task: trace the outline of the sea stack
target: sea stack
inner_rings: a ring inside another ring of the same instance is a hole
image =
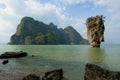
[[[120,80],[120,71],[111,71],[100,67],[94,64],[87,63],[85,67],[85,73],[84,80]]]
[[[104,30],[105,32],[104,20],[105,16],[104,18],[103,15],[98,15],[94,17],[91,17],[87,18],[86,22],[87,30],[87,37],[89,42],[92,47],[100,47],[101,42],[104,42]]]

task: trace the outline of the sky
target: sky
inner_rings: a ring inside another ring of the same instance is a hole
[[[105,44],[120,44],[120,36],[119,38],[120,30],[120,4],[120,0],[0,0],[0,40],[1,38],[0,43],[5,44],[9,42],[10,40],[10,36],[14,34],[16,32],[17,26],[20,22],[21,18],[27,16],[32,17],[36,20],[42,21],[47,24],[48,24],[51,22],[52,22],[60,28],[64,28],[68,26],[73,26],[82,36],[82,37],[87,39],[87,31],[85,23],[87,18],[93,16],[99,15],[103,15],[106,17],[105,20],[105,34],[104,32],[105,38]]]

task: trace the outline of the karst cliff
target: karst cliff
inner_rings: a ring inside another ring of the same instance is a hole
[[[86,22],[87,30],[87,37],[89,42],[92,47],[100,47],[101,42],[104,42],[104,30],[105,32],[104,20],[105,16],[104,18],[103,15],[99,15],[101,16],[98,15],[94,17],[91,17],[87,18]]]
[[[50,44],[48,45],[53,44],[51,45],[55,44],[53,45],[58,44],[87,44],[88,42],[87,40],[83,39],[81,35],[71,26],[69,26],[63,29],[64,28],[59,28],[55,25],[53,23],[47,24],[44,23],[40,21],[34,20],[33,18],[29,17],[23,17],[20,22],[20,23],[17,27],[17,29],[15,33],[16,34],[14,34],[11,36],[9,44],[13,44],[20,45],[18,44],[27,45],[33,45],[31,44],[39,45],[43,45]]]

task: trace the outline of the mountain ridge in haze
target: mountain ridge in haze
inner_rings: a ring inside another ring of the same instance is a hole
[[[64,28],[57,28],[57,26],[52,23],[46,24],[40,21],[35,20],[31,17],[23,17],[21,20],[20,24],[17,26],[17,30],[16,30],[15,34],[14,34],[11,36],[9,44],[13,44],[18,45],[20,44],[25,45],[45,45],[49,44],[47,45],[63,44],[88,44],[88,41],[86,39],[82,38],[82,36],[71,26],[69,26],[63,29]]]

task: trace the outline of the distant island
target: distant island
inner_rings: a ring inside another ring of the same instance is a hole
[[[10,41],[8,44],[12,44],[17,45],[21,44],[24,45],[48,45],[46,44],[50,45],[63,44],[69,44],[67,45],[76,44],[88,44],[88,41],[86,39],[82,38],[82,36],[71,26],[69,26],[63,29],[61,28],[57,28],[57,26],[52,23],[48,24],[46,24],[42,22],[32,19],[34,18],[28,17],[23,17],[21,20],[20,24],[17,27],[17,31],[11,36]]]

